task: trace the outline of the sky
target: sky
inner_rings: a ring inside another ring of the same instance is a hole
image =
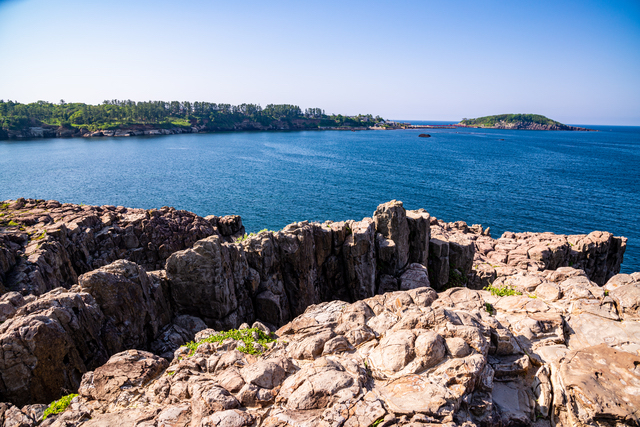
[[[303,2],[299,1],[133,0],[0,0],[0,98],[27,103],[36,101],[101,103],[105,99],[204,101],[220,103],[295,104],[303,108],[320,107],[328,113],[379,115],[389,119],[452,120],[504,113],[537,113],[568,124],[640,125],[640,1],[460,1],[452,0]]]

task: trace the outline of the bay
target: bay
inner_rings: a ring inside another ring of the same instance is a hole
[[[622,272],[640,271],[640,127],[590,126],[600,132],[524,131],[468,129],[437,130],[254,132],[173,135],[157,137],[50,139],[0,142],[0,199],[31,198],[59,200],[63,202],[149,208],[172,206],[202,215],[240,214],[248,232],[264,229],[279,229],[293,221],[360,219],[373,213],[378,204],[394,199],[403,201],[407,209],[425,208],[430,214],[446,221],[459,221],[491,227],[494,238],[506,231],[548,231],[571,234],[602,230],[629,237]],[[432,138],[418,138],[418,133],[431,133]]]

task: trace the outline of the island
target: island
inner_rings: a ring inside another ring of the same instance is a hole
[[[577,131],[596,131],[596,130],[566,125],[538,114],[501,114],[496,115],[481,117],[473,119],[464,118],[457,126],[462,127],[482,128],[503,129],[532,130],[554,130]]]
[[[164,101],[135,102],[130,100],[105,100],[102,104],[68,103],[63,100],[56,104],[43,101],[25,104],[9,100],[0,100],[0,140],[51,137],[87,137],[159,135],[226,131],[307,130],[363,130],[385,121],[379,116],[360,114],[353,116],[338,114],[326,114],[322,108],[308,108],[303,111],[299,106],[287,104],[269,104],[264,108],[257,104],[247,104],[233,105],[225,103]]]

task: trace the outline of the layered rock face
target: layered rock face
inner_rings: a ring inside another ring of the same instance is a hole
[[[69,288],[76,283],[79,275],[108,264],[118,259],[125,259],[135,262],[150,271],[164,268],[166,258],[174,252],[190,247],[198,240],[215,234],[230,242],[234,237],[245,233],[239,216],[219,217],[211,216],[203,218],[189,212],[166,208],[148,210],[109,206],[81,206],[50,201],[27,199],[0,201],[0,289],[16,291],[26,295],[39,295],[58,287]]]
[[[108,227],[115,236],[154,236],[151,221],[173,215],[192,219],[178,224],[209,224],[210,233],[199,241],[182,239],[184,249],[167,255],[164,270],[156,270],[160,259],[139,265],[127,259],[145,250],[85,245],[84,259],[64,239],[43,233],[60,251],[46,250],[50,260],[64,252],[77,279],[46,293],[29,292],[39,275],[28,275],[20,292],[6,292],[0,299],[0,398],[15,404],[0,404],[0,419],[7,425],[36,425],[46,403],[78,389],[80,394],[64,414],[48,418],[43,425],[163,425],[367,426],[382,419],[377,425],[465,424],[472,425],[545,425],[638,425],[639,343],[640,274],[617,276],[627,240],[598,231],[585,236],[521,233],[494,239],[481,226],[441,222],[422,210],[407,212],[397,200],[380,205],[372,217],[357,221],[291,224],[278,232],[263,232],[234,243],[233,236],[244,232],[239,217],[201,217],[172,210],[146,211],[133,232],[122,232],[122,216]],[[221,330],[246,326],[257,320],[256,327],[277,329],[277,339],[258,356],[238,352],[242,343],[231,340],[201,345],[193,355],[182,343]],[[37,222],[4,228],[0,256],[6,285],[27,262],[20,253],[40,236],[31,226],[52,225],[39,217]],[[500,297],[479,289],[489,284],[498,289],[511,289],[516,295]],[[16,201],[26,206],[3,207],[17,223],[29,201]],[[33,269],[49,280],[57,274],[51,262]],[[101,260],[98,269],[77,270],[77,260]],[[120,259],[108,264],[104,254],[119,253]],[[95,236],[96,227],[87,226],[82,233]],[[182,228],[166,240],[176,242]],[[90,212],[113,211],[89,207]]]

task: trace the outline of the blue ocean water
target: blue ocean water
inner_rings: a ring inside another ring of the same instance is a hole
[[[22,197],[56,199],[65,202],[150,208],[168,205],[206,215],[240,214],[249,232],[264,228],[279,229],[292,221],[361,219],[372,214],[378,204],[394,199],[402,200],[408,209],[425,208],[432,215],[450,222],[459,220],[490,226],[494,237],[505,231],[548,231],[571,234],[602,230],[629,237],[623,272],[640,271],[640,127],[592,126],[601,132],[521,131],[466,129],[426,131],[432,138],[418,138],[425,130],[259,132],[173,135],[158,137],[52,139],[0,142],[0,200]]]

